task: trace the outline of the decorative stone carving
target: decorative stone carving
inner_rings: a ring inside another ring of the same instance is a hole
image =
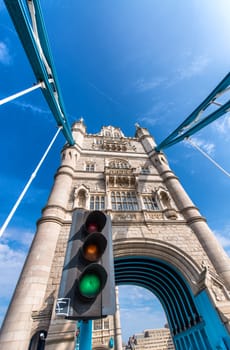
[[[167,192],[165,191],[160,191],[159,195],[160,197],[160,199],[162,203],[165,208],[171,209],[172,205],[171,207],[171,200]]]
[[[89,190],[86,186],[82,185],[74,189],[74,197],[73,208],[85,208],[87,207],[87,203],[89,199]]]
[[[135,188],[137,183],[136,175],[134,174],[135,170],[134,168],[131,168],[130,164],[126,161],[118,159],[113,159],[115,160],[110,161],[106,167],[105,168],[106,185],[111,188],[115,187],[126,188]]]
[[[119,221],[134,220],[136,219],[136,214],[128,213],[126,214],[120,214],[116,215],[116,219]]]
[[[162,212],[146,212],[145,214],[145,218],[147,219],[156,220],[163,220],[163,216]]]
[[[164,212],[165,215],[168,219],[175,220],[177,219],[177,215],[176,211],[172,208],[168,209],[167,208]]]

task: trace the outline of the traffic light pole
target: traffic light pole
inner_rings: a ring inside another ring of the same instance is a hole
[[[91,350],[92,348],[92,320],[88,320],[86,321],[81,321],[79,322],[80,324],[79,346],[79,350]]]

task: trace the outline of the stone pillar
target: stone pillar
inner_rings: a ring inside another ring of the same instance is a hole
[[[111,195],[111,191],[109,190],[107,190],[106,195],[105,207],[109,210],[112,210]]]
[[[178,179],[171,170],[163,154],[161,153],[154,153],[152,157],[153,162],[158,170],[167,187],[171,194],[178,208],[181,212],[186,220],[188,224],[196,235],[202,246],[215,268],[217,272],[225,281],[226,287],[230,289],[230,260],[226,253],[217,240],[213,233],[208,226],[204,217],[202,217],[200,213],[191,200],[183,188]]]
[[[61,167],[57,173],[55,182],[48,203],[43,212],[43,216],[38,222],[37,231],[32,244],[30,250],[7,313],[1,329],[0,344],[0,349],[9,350],[24,350],[28,349],[31,338],[39,325],[33,321],[32,315],[48,314],[48,319],[51,315],[50,306],[45,299],[47,297],[46,293],[52,264],[54,258],[55,250],[59,235],[65,219],[65,211],[67,206],[72,183],[73,169],[69,164]],[[52,298],[51,294],[48,298]]]
[[[143,199],[139,192],[137,192],[137,198],[139,210],[143,211],[144,209],[145,211],[145,207],[144,204]]]
[[[118,292],[118,288],[116,285],[115,289],[116,295],[116,311],[114,316],[114,320],[115,340],[115,350],[122,350],[122,335],[121,330],[120,315],[119,298]]]

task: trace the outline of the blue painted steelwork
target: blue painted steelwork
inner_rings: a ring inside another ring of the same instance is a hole
[[[230,345],[229,344],[230,340],[230,337],[227,335],[222,323],[220,322],[219,321],[219,317],[216,310],[213,306],[209,297],[206,291],[202,291],[202,292],[198,294],[195,298],[196,304],[200,311],[205,321],[206,330],[210,343],[216,345],[216,349],[218,349],[218,345],[223,347],[219,349],[230,349],[227,345],[224,345],[226,338],[226,344]]]
[[[178,270],[164,261],[144,256],[128,256],[115,259],[115,280],[117,285],[125,284],[138,285],[149,290],[158,297],[165,311],[173,338],[176,350],[215,350],[221,344],[223,350],[230,349],[227,344],[230,340],[229,336],[216,311],[211,303],[206,291],[202,291],[198,296],[194,296],[188,283]],[[213,327],[215,330],[215,335],[213,335]]]
[[[53,61],[49,45],[43,18],[39,2],[39,0],[28,1],[29,4],[34,6],[34,17],[31,17],[27,8],[22,0],[4,0],[6,6],[10,15],[30,63],[34,73],[38,82],[44,82],[44,87],[42,90],[44,96],[57,122],[58,126],[63,126],[63,134],[70,145],[74,145],[74,141],[69,123],[66,114],[61,94]],[[34,30],[31,28],[35,26]]]
[[[199,106],[190,114],[188,118],[186,118],[184,122],[178,127],[164,140],[156,147],[156,151],[160,151],[173,145],[192,135],[220,117],[224,114],[227,113],[230,107],[230,100],[220,107],[215,111],[199,121],[198,117],[201,116],[202,112],[206,110],[212,103],[215,103],[215,99],[226,91],[230,84],[230,73],[228,73],[222,81],[218,85]]]
[[[73,350],[79,350],[80,343],[79,345],[80,337],[80,321],[77,321],[76,324],[76,334],[75,345],[75,349]]]
[[[87,320],[89,321],[79,321],[80,327],[79,346],[79,350],[91,350],[92,348],[92,320]]]

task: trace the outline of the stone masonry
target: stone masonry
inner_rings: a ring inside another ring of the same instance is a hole
[[[213,235],[206,222],[184,190],[178,179],[170,168],[164,154],[155,152],[155,142],[148,130],[137,125],[135,137],[126,137],[118,127],[105,126],[96,134],[87,134],[83,119],[75,122],[72,128],[73,136],[76,142],[74,146],[65,145],[62,151],[61,164],[55,176],[54,184],[47,203],[37,224],[37,231],[3,324],[0,339],[0,348],[6,350],[28,350],[36,349],[41,337],[45,337],[45,350],[74,350],[76,327],[75,322],[55,317],[55,307],[73,210],[80,208],[91,210],[103,210],[112,216],[113,230],[114,258],[138,254],[162,259],[180,271],[195,294],[206,288],[225,326],[229,331],[230,303],[229,291],[230,287],[230,266],[228,257]],[[119,313],[115,314],[115,323],[119,329],[115,334],[115,350],[122,350]]]

